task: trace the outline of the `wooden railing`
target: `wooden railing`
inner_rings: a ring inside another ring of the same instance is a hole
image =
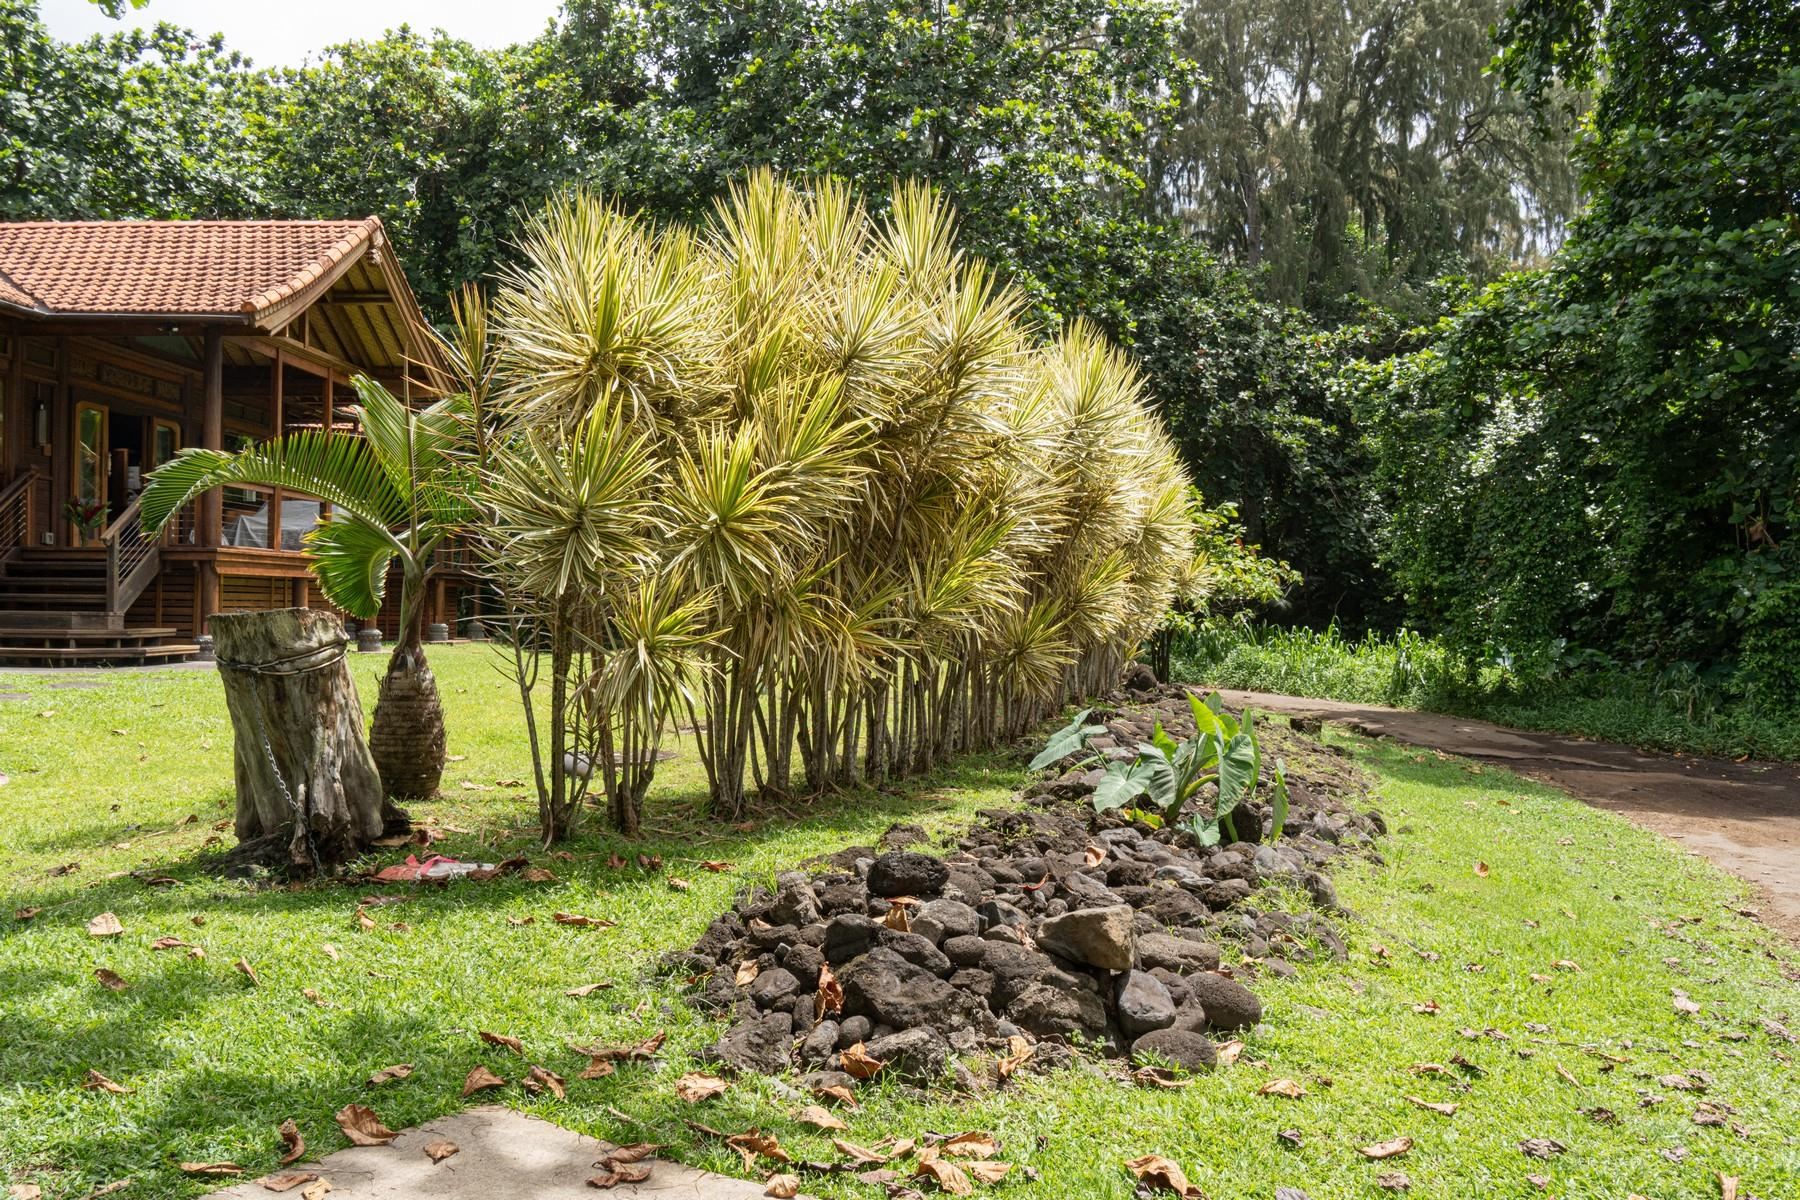
[[[0,564],[29,542],[32,526],[32,497],[36,476],[36,471],[26,469],[0,492]]]
[[[100,533],[100,540],[107,550],[106,611],[110,613],[124,613],[155,577],[160,564],[160,538],[144,534],[140,520],[141,497],[135,499]]]

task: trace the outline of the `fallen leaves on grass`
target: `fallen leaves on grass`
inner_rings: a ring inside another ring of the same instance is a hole
[[[1672,1004],[1675,1011],[1687,1015],[1698,1015],[1702,1010],[1701,1005],[1695,1002],[1681,989],[1672,989]]]
[[[973,1195],[973,1186],[968,1176],[961,1167],[932,1155],[922,1154],[912,1173],[914,1178],[931,1178],[944,1193],[957,1196]]]
[[[477,1032],[481,1040],[489,1044],[505,1048],[522,1057],[524,1053],[522,1041],[516,1037],[483,1030]]]
[[[260,986],[260,980],[256,972],[246,959],[240,957],[233,965],[233,969],[244,975],[248,979],[252,986]]]
[[[1271,1095],[1294,1099],[1300,1098],[1306,1094],[1304,1087],[1294,1080],[1285,1078],[1279,1078],[1268,1082],[1260,1087],[1257,1094],[1262,1095]]]
[[[1717,1176],[1721,1196],[1721,1200],[1737,1200],[1739,1181],[1737,1177],[1729,1176],[1720,1171]]]
[[[1404,1191],[1410,1188],[1411,1184],[1410,1178],[1403,1172],[1382,1172],[1376,1178],[1376,1186],[1389,1191]]]
[[[1484,861],[1477,861],[1474,867],[1474,872],[1477,877],[1486,878],[1490,875],[1490,866]]]
[[[179,1169],[186,1174],[208,1176],[233,1176],[243,1174],[243,1169],[240,1165],[230,1162],[201,1163],[196,1162],[182,1162]]]
[[[552,918],[556,924],[575,927],[590,928],[608,928],[615,927],[617,923],[608,919],[564,912],[554,912]]]
[[[89,1069],[81,1086],[86,1090],[98,1090],[120,1095],[129,1094],[127,1089],[95,1070]]]
[[[939,1148],[942,1153],[950,1156],[977,1159],[989,1159],[999,1152],[998,1142],[991,1134],[980,1132],[969,1132],[954,1136],[944,1141]]]
[[[87,923],[86,928],[89,935],[96,938],[117,936],[123,934],[124,928],[118,917],[110,911],[99,914]]]
[[[799,1181],[797,1176],[790,1174],[775,1174],[768,1179],[764,1192],[765,1196],[777,1198],[777,1200],[790,1200],[798,1195]]]
[[[447,1139],[438,1138],[426,1144],[422,1149],[424,1154],[436,1164],[460,1152],[460,1147],[455,1143]]]
[[[728,861],[718,860],[701,860],[698,865],[703,869],[715,873],[725,872],[733,869],[734,864]]]
[[[574,998],[581,998],[592,994],[597,991],[609,989],[613,986],[610,982],[596,982],[575,987],[565,991],[563,995]]]
[[[729,1136],[725,1140],[726,1144],[737,1150],[743,1160],[745,1171],[754,1169],[758,1156],[765,1157],[778,1162],[790,1162],[791,1158],[773,1135],[765,1134],[758,1128],[753,1127],[745,1132]]]
[[[22,922],[30,921],[42,913],[42,907],[22,907],[15,909],[13,916],[16,921]],[[36,1185],[17,1185],[23,1187]]]
[[[879,1165],[889,1161],[888,1156],[844,1139],[832,1139],[833,1147],[856,1163]]]
[[[1407,1136],[1402,1136],[1361,1148],[1359,1152],[1365,1157],[1374,1160],[1383,1160],[1406,1154],[1414,1145],[1413,1139]]]
[[[1408,1095],[1404,1098],[1416,1106],[1447,1116],[1454,1115],[1458,1108],[1458,1104],[1445,1102],[1431,1102],[1416,1096]]]
[[[873,1058],[866,1051],[865,1044],[859,1041],[842,1052],[840,1056],[842,1069],[853,1077],[865,1080],[871,1078],[886,1065],[884,1061]]]
[[[809,1105],[794,1116],[796,1120],[823,1130],[846,1130],[848,1125],[821,1105]]]
[[[164,936],[156,939],[151,943],[149,948],[153,951],[163,951],[188,947],[189,943],[178,937]]]
[[[668,886],[671,890],[679,892],[687,892],[691,886],[690,882],[682,878],[670,876],[667,881]]]
[[[469,1072],[462,1087],[461,1096],[465,1098],[479,1091],[505,1086],[505,1080],[483,1065],[478,1065]]]
[[[398,1136],[397,1132],[387,1128],[371,1109],[361,1104],[352,1103],[335,1112],[334,1117],[343,1133],[353,1144],[363,1146],[387,1146]]]
[[[1147,1155],[1128,1161],[1125,1165],[1139,1181],[1153,1190],[1168,1191],[1185,1200],[1205,1200],[1204,1192],[1188,1181],[1182,1169],[1173,1161],[1159,1155]]]
[[[821,1098],[834,1100],[853,1110],[858,1107],[853,1093],[850,1088],[843,1085],[824,1085],[814,1089],[814,1095]]]
[[[281,1140],[283,1149],[280,1165],[287,1166],[300,1159],[305,1153],[306,1143],[294,1119],[288,1118],[278,1128],[278,1135]]]
[[[533,1065],[521,1083],[527,1092],[535,1095],[547,1090],[559,1100],[566,1099],[566,1083],[560,1076],[541,1066]]]
[[[279,1193],[286,1192],[302,1185],[320,1179],[316,1172],[290,1171],[271,1174],[258,1178],[255,1182],[268,1191]]]
[[[94,970],[93,975],[101,985],[111,991],[121,992],[127,989],[129,985],[119,974],[109,968],[101,967]]]
[[[367,1080],[367,1086],[380,1086],[389,1082],[407,1078],[413,1073],[413,1065],[409,1063],[403,1063],[383,1068],[373,1073]]]
[[[37,1184],[12,1184],[8,1190],[8,1200],[42,1200],[42,1190]]]
[[[598,1062],[633,1061],[649,1061],[660,1049],[668,1037],[666,1031],[660,1031],[642,1042],[627,1046],[570,1046],[572,1052],[590,1057],[589,1070],[593,1070]],[[611,1072],[602,1071],[590,1076],[584,1071],[582,1078],[596,1078]]]
[[[1519,1141],[1519,1148],[1526,1156],[1541,1160],[1546,1160],[1566,1152],[1567,1146],[1553,1139],[1543,1138],[1531,1138]]]
[[[1421,1003],[1415,1004],[1411,1007],[1416,1014],[1427,1015],[1435,1015],[1441,1011],[1441,1007],[1434,999]]]
[[[585,1080],[590,1080],[602,1078],[612,1075],[616,1069],[614,1063],[609,1059],[596,1057],[591,1059],[589,1063],[579,1074],[578,1078]]]

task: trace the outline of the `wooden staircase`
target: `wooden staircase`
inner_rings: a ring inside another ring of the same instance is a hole
[[[125,614],[160,568],[158,547],[139,532],[135,502],[100,535],[100,547],[55,549],[27,546],[16,530],[30,524],[13,518],[14,486],[0,493],[0,666],[130,665],[183,661],[198,653],[199,647],[172,628],[126,627]]]

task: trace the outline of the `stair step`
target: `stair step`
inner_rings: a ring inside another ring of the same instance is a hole
[[[43,645],[92,643],[96,644],[109,643],[160,641],[180,635],[177,627],[84,628],[22,627],[0,627],[0,645],[13,645],[24,643]]]
[[[190,643],[171,643],[155,645],[113,647],[67,647],[55,648],[10,646],[0,645],[0,663],[16,666],[43,665],[61,666],[103,663],[118,664],[186,660],[199,652],[198,645]]]
[[[103,605],[105,600],[104,593],[62,591],[58,592],[16,592],[0,586],[0,611],[20,608],[67,607]]]

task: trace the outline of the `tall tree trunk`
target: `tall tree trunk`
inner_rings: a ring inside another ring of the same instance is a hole
[[[369,747],[362,740],[362,707],[344,659],[346,642],[340,617],[323,610],[286,609],[215,616],[210,623],[234,734],[236,832],[241,841],[278,836],[286,839],[286,860],[294,870],[308,874],[353,859],[391,826],[404,826],[406,814],[385,804],[381,778]]]

